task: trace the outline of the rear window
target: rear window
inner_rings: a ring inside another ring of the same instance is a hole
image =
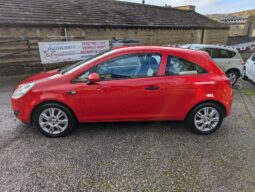
[[[191,75],[204,74],[208,73],[205,69],[198,65],[184,59],[177,57],[172,56],[168,56],[168,58],[166,70],[166,75],[170,76],[179,75]]]
[[[204,51],[208,53],[211,58],[213,55],[213,49],[209,48],[203,48],[202,51]]]
[[[212,58],[233,58],[236,54],[235,52],[223,49],[214,49],[212,56]]]

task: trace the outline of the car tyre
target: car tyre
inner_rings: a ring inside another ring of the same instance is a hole
[[[68,108],[63,105],[55,103],[48,103],[41,106],[36,110],[34,118],[34,122],[36,126],[42,134],[48,137],[52,138],[56,138],[65,136],[71,133],[74,129],[76,124],[76,120],[73,114]]]
[[[244,74],[243,80],[248,81],[249,81],[249,78],[245,75]]]
[[[236,83],[239,77],[238,73],[236,71],[232,70],[231,70],[226,73],[226,74],[229,79],[230,79],[231,83],[231,84],[233,87]]]
[[[208,135],[213,133],[220,128],[221,125],[223,121],[224,116],[223,109],[219,105],[214,103],[207,102],[205,103],[200,104],[193,109],[192,110],[189,114],[186,122],[193,132],[194,132],[201,135]]]

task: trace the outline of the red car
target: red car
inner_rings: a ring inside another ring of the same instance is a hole
[[[113,49],[99,54],[86,60],[65,68],[48,72],[41,73],[25,80],[17,87],[12,96],[12,107],[16,116],[23,122],[36,125],[43,134],[49,137],[58,137],[63,136],[69,133],[75,128],[76,122],[93,122],[148,121],[186,120],[191,129],[199,134],[210,134],[217,130],[221,125],[224,117],[230,115],[232,100],[232,88],[229,80],[221,70],[215,65],[206,52],[165,47],[151,46],[137,46],[135,47],[125,47]]]

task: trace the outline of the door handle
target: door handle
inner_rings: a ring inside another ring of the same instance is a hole
[[[100,90],[108,89],[112,87],[111,86],[103,85],[98,87],[95,89],[99,91]]]
[[[159,86],[155,85],[151,85],[147,87],[146,86],[145,90],[153,91],[154,90],[159,90],[161,88]]]
[[[78,92],[73,90],[71,91],[70,91],[65,92],[69,95],[76,95],[77,93]]]

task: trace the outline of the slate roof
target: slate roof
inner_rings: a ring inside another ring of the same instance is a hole
[[[0,25],[11,25],[18,26],[16,25],[47,26],[80,26],[125,27],[143,27],[162,28],[166,27],[181,28],[229,28],[226,25],[219,23],[208,18],[193,11],[186,11],[168,7],[164,7],[117,1],[113,0],[0,0]]]
[[[255,37],[243,36],[235,36],[233,37],[229,37],[228,39],[228,43],[226,44],[230,45],[245,44],[243,43],[255,42]]]

